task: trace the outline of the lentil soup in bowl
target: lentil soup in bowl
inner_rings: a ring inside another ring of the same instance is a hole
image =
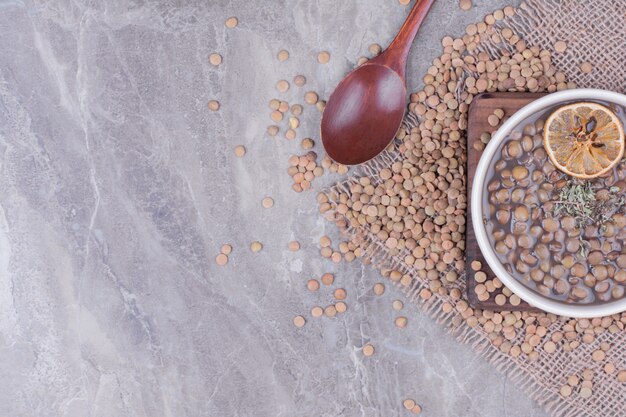
[[[626,165],[623,126],[626,121],[626,95],[595,89],[575,89],[550,94],[527,105],[514,114],[494,133],[479,162],[472,185],[471,198],[472,222],[479,247],[494,274],[513,292],[531,305],[551,313],[571,317],[599,317],[626,311]]]

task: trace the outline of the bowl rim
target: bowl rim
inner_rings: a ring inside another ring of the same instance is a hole
[[[486,261],[496,276],[514,293],[531,305],[547,312],[563,316],[577,318],[589,318],[607,316],[626,311],[626,297],[615,301],[594,305],[581,305],[569,304],[549,299],[533,291],[508,273],[498,258],[488,239],[486,228],[483,222],[482,202],[484,185],[489,164],[494,156],[499,146],[512,129],[525,119],[542,110],[566,101],[583,100],[600,100],[626,107],[626,95],[610,91],[598,89],[573,89],[549,94],[534,101],[523,107],[511,116],[496,132],[492,137],[480,158],[472,183],[471,199],[472,221],[477,242]]]

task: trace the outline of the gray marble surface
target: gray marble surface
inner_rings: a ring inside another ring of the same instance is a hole
[[[423,407],[425,416],[540,417],[546,414],[498,372],[413,307],[404,308],[410,324],[403,331],[394,328],[391,301],[403,296],[390,286],[381,298],[373,295],[370,287],[381,279],[375,270],[357,263],[336,265],[320,258],[316,244],[321,235],[337,233],[317,215],[314,191],[296,195],[285,172],[288,155],[298,151],[298,143],[265,137],[269,99],[276,96],[275,81],[302,73],[309,79],[306,89],[292,89],[281,97],[301,103],[304,90],[315,89],[325,96],[374,41],[386,46],[409,10],[395,0],[169,1],[4,1],[0,1],[0,416],[286,416],[380,416],[409,415],[401,401],[412,397]],[[408,71],[410,88],[417,87],[444,34],[456,34],[502,1],[477,1],[470,13],[459,10],[456,1],[440,0],[434,7],[413,48]],[[304,287],[307,278],[334,271],[338,285],[347,289],[349,312],[335,319],[311,319],[309,308],[331,302],[329,289],[311,295]],[[319,114],[310,107],[305,110],[300,136],[316,135]],[[218,267],[213,260],[224,242],[234,246],[228,267]],[[375,356],[364,359],[359,348],[368,341],[377,347]],[[225,60],[218,69],[209,65],[207,56],[216,50]],[[318,50],[331,51],[331,62],[321,67],[315,59]],[[296,313],[308,316],[306,327],[296,330],[291,319]],[[210,113],[205,106],[210,97],[223,103],[220,112]],[[239,27],[228,31],[222,22],[231,15],[239,17]],[[287,252],[286,243],[295,238],[303,244],[300,253]],[[241,143],[249,150],[245,158],[235,159],[232,148]],[[264,251],[253,255],[247,247],[252,240],[263,241]],[[337,175],[314,181],[315,190],[340,179]],[[275,207],[265,211],[259,202],[266,195],[274,197]],[[292,57],[282,64],[274,57],[284,47]]]

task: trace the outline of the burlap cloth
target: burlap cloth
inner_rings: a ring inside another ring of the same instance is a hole
[[[418,295],[423,288],[428,288],[427,282],[419,278],[413,266],[404,263],[402,253],[394,255],[375,234],[365,226],[353,227],[348,221],[347,236],[358,243],[365,253],[363,259],[367,263],[372,263],[386,275],[393,269],[414,278],[409,286],[399,284],[408,297],[463,342],[472,346],[478,353],[486,358],[554,416],[626,416],[626,385],[616,379],[617,371],[626,369],[626,331],[621,324],[617,332],[603,331],[590,343],[582,343],[577,348],[568,351],[559,347],[555,353],[547,353],[540,345],[535,349],[539,354],[532,357],[523,354],[515,356],[493,345],[481,325],[470,327],[455,308],[447,314],[441,309],[444,303],[457,304],[453,298],[436,293],[424,302]],[[535,45],[553,52],[552,63],[580,87],[600,88],[626,93],[626,0],[563,0],[530,0],[520,6],[516,14],[496,23],[497,28],[509,27],[530,45]],[[403,158],[396,145],[355,172],[352,178],[336,185],[329,190],[330,199],[339,192],[350,194],[350,187],[361,176],[367,176],[375,186],[383,181],[378,174],[380,170]],[[593,370],[593,395],[588,399],[579,395],[580,385],[574,388],[571,395],[563,398],[559,393],[560,388],[567,384],[567,377],[573,375],[580,376],[585,369]],[[567,318],[552,318],[544,341],[549,339],[554,332],[563,332],[576,323]],[[494,58],[498,57],[503,45],[493,43],[489,39],[472,52],[487,51]],[[594,362],[591,353],[598,350],[604,341],[612,344],[604,361]],[[558,40],[565,40],[568,46],[564,53],[554,53],[554,43]],[[416,116],[410,113],[405,120],[405,126],[409,129],[419,124]],[[585,60],[593,64],[593,72],[584,74],[579,67]],[[464,272],[459,270],[460,278],[454,285],[465,294]],[[602,367],[608,362],[612,362],[617,370],[608,374]],[[521,328],[512,344],[522,343],[524,332]],[[625,316],[615,315],[609,321],[624,323]],[[341,214],[331,211],[334,221],[341,220]]]

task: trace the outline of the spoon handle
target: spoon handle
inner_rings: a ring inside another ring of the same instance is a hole
[[[406,70],[406,63],[409,51],[415,37],[434,0],[417,0],[402,27],[390,45],[385,52],[385,60],[387,65],[394,70],[404,79]]]

